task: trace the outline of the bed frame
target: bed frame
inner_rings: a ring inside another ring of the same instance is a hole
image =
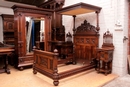
[[[64,78],[75,74],[80,72],[85,71],[89,69],[96,68],[96,48],[98,45],[98,41],[99,35],[95,27],[91,25],[85,20],[79,27],[78,26],[74,34],[74,46],[73,51],[74,49],[73,56],[73,60],[72,60],[74,64],[78,64],[78,63],[82,64],[82,66],[69,70],[62,72],[58,72],[58,63],[59,65],[58,51],[56,50],[53,51],[55,52],[50,52],[39,50],[34,49],[34,57],[33,72],[35,75],[38,71],[39,72],[53,79],[53,83],[56,87],[59,83],[59,80]]]

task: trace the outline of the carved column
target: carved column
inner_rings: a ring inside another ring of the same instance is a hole
[[[75,21],[76,15],[73,15],[73,32],[74,34],[76,29],[75,28]]]
[[[99,33],[100,28],[99,25],[99,13],[100,12],[96,11],[97,17],[97,25],[96,29]]]

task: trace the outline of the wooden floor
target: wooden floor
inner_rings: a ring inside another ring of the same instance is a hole
[[[53,80],[39,73],[38,72],[35,76],[32,71],[33,71],[32,68],[26,69],[22,71],[20,71],[11,66],[9,66],[11,73],[12,74],[1,73],[0,76],[0,82],[1,86],[0,87],[56,87],[53,84]],[[91,69],[91,70],[80,73],[63,79],[61,79],[58,87],[102,87],[102,85],[103,85],[114,79],[118,77],[118,76],[114,74],[110,74],[106,76],[103,74],[99,74],[94,70],[96,69]],[[70,69],[74,67],[73,65],[63,66],[65,65],[60,65],[58,70],[62,72],[63,70]]]

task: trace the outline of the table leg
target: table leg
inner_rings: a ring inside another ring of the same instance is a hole
[[[10,74],[10,71],[8,67],[8,55],[6,55],[8,54],[4,55],[5,61],[5,66],[4,69],[5,67],[5,72],[8,74]]]

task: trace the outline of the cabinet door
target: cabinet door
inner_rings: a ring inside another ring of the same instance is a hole
[[[14,31],[14,22],[10,21],[3,22],[5,23],[5,29],[3,30]]]
[[[2,15],[3,21],[3,34],[4,42],[3,40],[4,43],[14,45],[14,16],[12,15]]]
[[[3,21],[3,29],[6,30],[14,30],[14,16],[12,15],[2,15]]]

